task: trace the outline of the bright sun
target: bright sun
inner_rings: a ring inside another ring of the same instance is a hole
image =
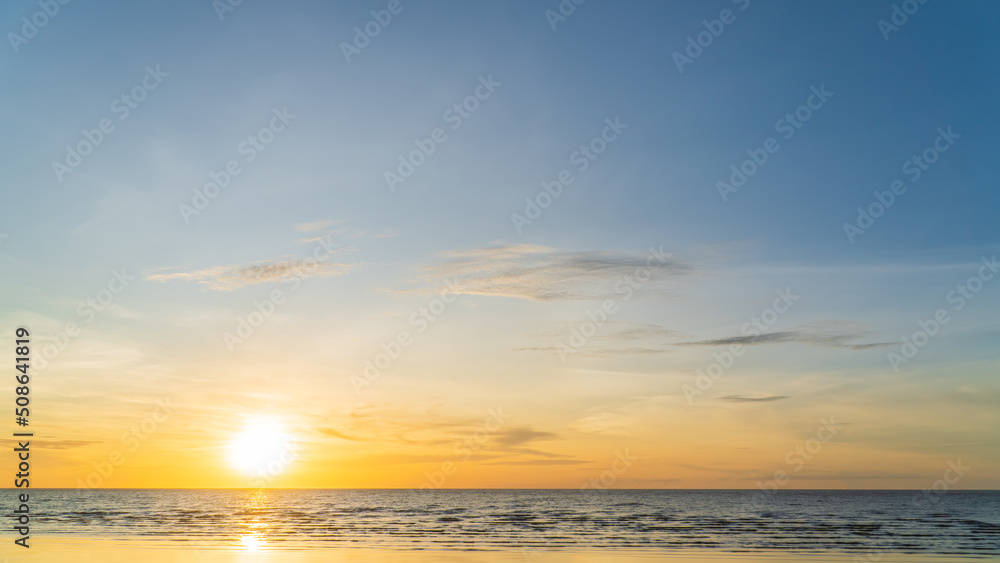
[[[267,474],[274,476],[283,472],[294,457],[294,445],[290,435],[286,433],[282,424],[275,419],[264,417],[255,417],[248,420],[242,432],[235,436],[229,447],[229,460],[234,467],[248,474],[256,475]]]

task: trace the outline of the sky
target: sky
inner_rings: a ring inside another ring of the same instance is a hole
[[[15,0],[0,7],[7,45],[0,49],[0,155],[5,199],[0,211],[0,331],[11,341],[18,326],[31,331],[32,487],[719,488],[913,488],[996,489],[1000,484],[998,320],[997,137],[1000,42],[991,24],[1000,14],[996,2],[793,2],[789,1],[627,2],[290,1],[279,3],[184,0],[156,5],[74,1],[43,17],[38,2]]]

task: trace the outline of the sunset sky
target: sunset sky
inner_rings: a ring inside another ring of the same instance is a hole
[[[596,478],[621,488],[754,488],[782,470],[791,476],[786,488],[928,488],[957,461],[971,468],[953,488],[1000,487],[1000,352],[999,175],[997,2],[926,3],[886,38],[877,23],[893,15],[890,1],[777,5],[761,0],[672,3],[586,1],[562,21],[545,15],[558,1],[427,4],[407,1],[362,49],[354,36],[391,2],[245,2],[220,17],[209,0],[186,0],[153,6],[130,2],[106,11],[73,1],[24,44],[1,49],[0,157],[6,197],[0,211],[0,331],[11,341],[18,325],[33,331],[32,487],[178,487],[247,487],[262,484],[233,465],[230,453],[281,435],[293,451],[265,484],[274,487],[582,487]],[[676,57],[727,8],[734,19],[679,71]],[[17,32],[38,3],[18,0],[0,6],[5,32]],[[98,134],[103,119],[114,127],[77,166],[66,150]],[[733,192],[731,168],[764,153],[767,159]],[[229,183],[212,199],[195,195],[229,166]],[[858,214],[882,197],[883,214],[869,222]],[[421,146],[434,148],[411,158],[412,175],[399,164]],[[142,101],[121,101],[138,86]]]

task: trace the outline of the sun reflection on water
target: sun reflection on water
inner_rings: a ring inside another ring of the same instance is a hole
[[[262,537],[254,535],[245,535],[240,538],[240,543],[249,551],[256,551],[265,545],[265,541]]]
[[[267,545],[266,539],[268,534],[267,526],[264,515],[270,507],[270,501],[267,491],[260,489],[248,491],[242,503],[242,512],[244,516],[242,533],[239,542],[248,551],[257,551]]]

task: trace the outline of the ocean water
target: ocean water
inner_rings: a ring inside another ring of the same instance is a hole
[[[919,553],[971,557],[1000,555],[1000,492],[954,492],[926,498],[911,491],[779,491],[766,495],[749,491],[681,490],[442,490],[433,492],[406,490],[259,490],[239,489],[187,490],[108,489],[104,490],[35,489],[31,491],[32,536],[76,535],[94,538],[153,539],[221,546],[246,545],[302,548],[369,547],[397,549],[510,550],[526,551],[615,549],[821,552],[857,554],[860,560],[877,560],[881,554]]]

